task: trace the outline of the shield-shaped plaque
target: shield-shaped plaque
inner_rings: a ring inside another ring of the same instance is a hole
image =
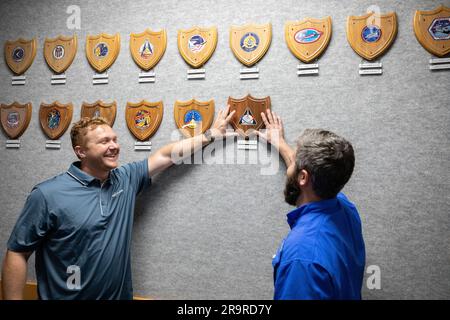
[[[142,141],[147,140],[157,131],[161,123],[163,115],[163,101],[155,102],[149,102],[142,100],[141,102],[135,103],[128,102],[126,106],[126,120],[128,128],[137,139]]]
[[[366,60],[373,60],[383,54],[392,44],[397,34],[397,20],[395,12],[391,12],[386,14],[375,14],[373,11],[363,16],[349,16],[347,20],[347,38],[350,45],[356,53]]]
[[[49,138],[53,140],[60,138],[66,131],[70,124],[72,120],[73,111],[73,107],[72,103],[62,104],[56,101],[54,103],[48,104],[41,103],[39,113],[39,117],[41,126],[44,132]]]
[[[46,38],[44,44],[44,56],[47,63],[52,70],[56,73],[61,73],[68,69],[72,63],[75,57],[77,50],[77,36],[67,37],[61,35],[56,38],[52,39]]]
[[[160,60],[164,54],[167,46],[167,38],[165,29],[158,32],[148,29],[143,32],[138,34],[132,33],[130,35],[130,49],[132,57],[136,64],[143,70],[147,71],[153,68]]]
[[[194,99],[187,101],[176,101],[174,107],[174,116],[176,124],[185,137],[192,137],[196,135],[204,133],[208,129],[209,129],[213,121],[214,116],[215,108],[214,100],[212,99],[206,102],[198,101]]]
[[[228,99],[228,105],[230,105],[230,112],[234,110],[236,111],[231,119],[230,123],[241,136],[248,137],[254,131],[260,130],[265,125],[260,114],[271,108],[271,101],[270,96],[261,99],[255,98],[248,94],[247,96],[239,99],[237,99],[230,97]]]
[[[32,114],[32,103],[20,104],[15,102],[9,105],[1,104],[0,108],[1,110],[0,114],[1,122],[2,127],[7,136],[11,139],[17,139],[24,133],[28,126],[30,122]]]
[[[34,60],[36,53],[37,44],[36,37],[30,40],[26,40],[21,38],[15,41],[6,41],[4,48],[5,58],[6,62],[9,67],[14,73],[18,75],[22,74],[30,67]]]
[[[86,41],[86,55],[89,62],[94,69],[101,73],[107,69],[113,64],[117,57],[120,50],[120,37],[119,33],[114,35],[110,35],[103,33],[102,34],[93,36],[88,35]]]
[[[230,46],[237,59],[243,64],[249,67],[257,63],[266,53],[270,45],[272,37],[272,28],[271,23],[262,25],[250,24],[242,26],[232,26],[230,29]]]
[[[439,57],[445,57],[450,51],[450,8],[442,5],[435,9],[430,11],[416,11],[414,18],[414,30],[416,37],[421,45],[429,52]]]
[[[209,60],[216,48],[218,36],[217,27],[205,28],[201,28],[196,26],[186,30],[178,30],[178,48],[180,53],[186,62],[194,68],[198,68],[205,64]]]
[[[319,57],[324,52],[328,45],[332,34],[332,21],[330,16],[321,19],[307,18],[301,21],[287,22],[285,26],[285,39],[290,50],[297,58],[306,63],[308,63]]]
[[[81,109],[81,118],[86,117],[90,118],[101,117],[105,119],[112,128],[115,121],[117,106],[115,100],[111,103],[106,103],[100,100],[99,100],[91,104],[83,102]]]

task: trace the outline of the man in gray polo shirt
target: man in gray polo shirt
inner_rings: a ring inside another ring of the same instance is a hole
[[[5,299],[23,299],[22,294],[26,280],[28,259],[32,252],[36,252],[36,273],[38,285],[38,294],[41,299],[132,299],[133,294],[130,258],[131,236],[136,195],[150,184],[152,176],[174,164],[173,154],[185,158],[206,144],[231,133],[226,130],[234,111],[230,113],[228,107],[224,110],[220,110],[212,128],[204,134],[165,146],[143,161],[130,163],[119,167],[118,160],[120,149],[115,132],[102,118],[89,119],[85,118],[74,125],[71,131],[72,144],[79,161],[72,164],[68,171],[35,186],[29,196],[7,244],[8,248],[4,261],[2,275],[3,295]]]

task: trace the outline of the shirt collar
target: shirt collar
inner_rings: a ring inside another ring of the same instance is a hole
[[[100,180],[92,176],[80,169],[81,165],[81,161],[77,161],[73,163],[72,163],[67,172],[69,175],[79,182],[85,186],[89,185],[92,181],[96,180],[98,181]],[[107,181],[112,184],[112,179],[109,178],[105,181]]]
[[[293,228],[300,217],[308,213],[313,212],[323,212],[325,213],[330,212],[330,209],[335,208],[338,202],[337,197],[334,198],[312,202],[305,204],[293,210],[287,214],[287,221],[291,229]]]

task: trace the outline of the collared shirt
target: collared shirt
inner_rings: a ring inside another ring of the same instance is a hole
[[[365,247],[362,234],[361,221],[356,207],[341,192],[336,198],[305,204],[287,214],[287,220],[291,230],[279,248],[272,262],[274,270],[274,299],[361,299],[361,293],[365,262]]]
[[[132,283],[130,259],[131,236],[136,195],[151,183],[148,171],[148,160],[126,164],[111,171],[108,179],[102,183],[80,169],[80,162],[73,163],[68,171],[35,186],[28,197],[8,242],[8,250],[22,252],[36,251],[35,263],[39,297],[43,299],[132,299]]]

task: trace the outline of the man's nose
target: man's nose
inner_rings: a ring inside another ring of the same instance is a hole
[[[111,141],[110,148],[111,149],[120,149],[120,146],[118,142]]]

